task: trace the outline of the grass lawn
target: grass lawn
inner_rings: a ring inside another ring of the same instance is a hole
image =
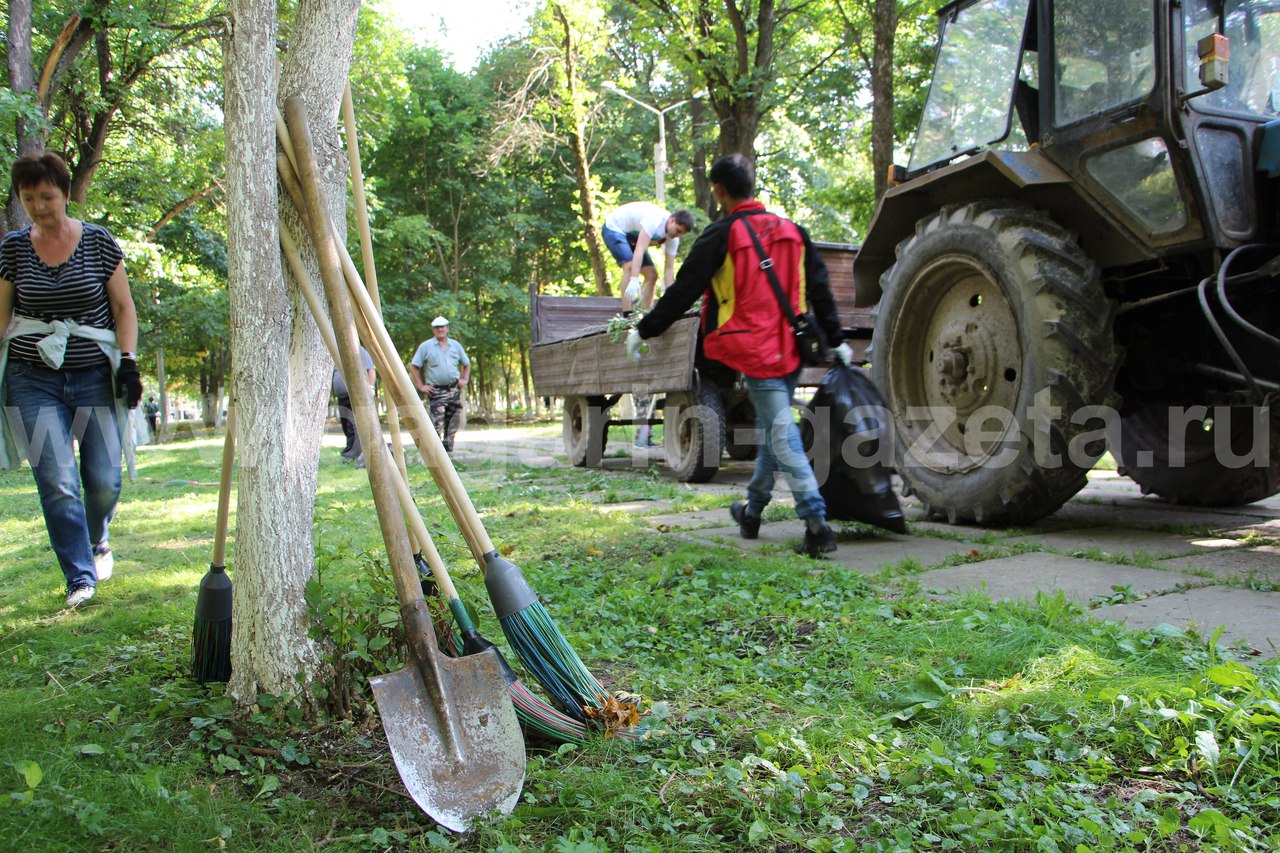
[[[211,551],[221,437],[140,449],[137,484],[127,485],[111,535],[117,554],[115,576],[78,612],[62,611],[62,578],[52,557],[28,469],[0,473],[0,850],[507,850],[591,851],[1118,850],[1275,850],[1280,841],[1280,664],[1239,660],[1207,638],[1164,628],[1140,633],[1093,621],[1060,595],[1024,605],[991,602],[978,594],[944,602],[922,593],[911,559],[871,577],[790,554],[746,554],[658,532],[624,502],[651,501],[654,513],[726,507],[731,498],[690,491],[655,467],[601,473],[513,459],[463,462],[459,467],[495,543],[521,568],[576,651],[605,685],[642,694],[648,737],[637,744],[601,738],[584,745],[531,741],[524,793],[515,813],[460,837],[439,829],[406,798],[385,745],[364,677],[400,665],[397,619],[364,472],[339,464],[333,436],[322,452],[316,535],[321,580],[310,590],[317,634],[330,642],[326,696],[353,691],[349,713],[308,720],[285,696],[238,715],[215,684],[202,688],[187,679],[195,593]],[[475,568],[424,468],[410,470],[424,514],[485,636],[502,639]]]

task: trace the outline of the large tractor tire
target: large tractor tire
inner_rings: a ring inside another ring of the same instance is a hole
[[[1118,446],[1110,448],[1119,465],[1119,473],[1131,477],[1146,494],[1155,494],[1173,503],[1209,507],[1240,506],[1266,498],[1280,491],[1280,427],[1273,413],[1245,406],[1224,409],[1185,410],[1152,404],[1144,406],[1121,420]],[[1202,414],[1194,419],[1183,415]]]
[[[1105,449],[1101,419],[1072,423],[1073,416],[1089,405],[1112,404],[1119,353],[1113,337],[1114,306],[1103,294],[1097,266],[1079,249],[1077,237],[1035,210],[1001,199],[949,206],[919,221],[914,234],[898,245],[895,264],[884,274],[870,357],[874,381],[886,398],[896,430],[895,459],[898,473],[931,515],[944,517],[951,523],[1006,524],[1031,522],[1056,510],[1084,485],[1087,473]]]
[[[564,399],[563,414],[563,436],[565,449],[571,463],[577,467],[600,467],[607,437],[608,414],[602,397],[571,396]]]
[[[725,441],[725,416],[719,391],[709,383],[702,383],[696,391],[671,392],[667,394],[664,409],[663,442],[666,464],[680,482],[699,483],[710,481],[719,469]]]

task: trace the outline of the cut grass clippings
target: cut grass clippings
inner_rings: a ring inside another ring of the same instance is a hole
[[[644,524],[634,505],[652,502],[656,513],[725,505],[723,498],[691,494],[657,468],[597,471],[461,458],[461,472],[496,544],[523,570],[575,650],[608,688],[642,694],[648,738],[636,744],[600,739],[581,746],[530,742],[526,788],[513,816],[488,820],[464,837],[440,830],[405,797],[357,666],[398,666],[395,605],[378,570],[378,529],[363,472],[338,464],[334,446],[323,448],[317,512],[317,633],[335,642],[352,664],[355,703],[349,720],[308,720],[299,709],[266,697],[251,714],[236,714],[216,684],[201,689],[187,675],[195,595],[211,549],[220,441],[216,437],[140,450],[138,484],[127,485],[112,534],[116,575],[80,612],[61,612],[61,576],[51,558],[28,469],[0,473],[0,836],[14,850],[547,850],[551,851],[926,850],[1272,850],[1280,845],[1280,671],[1275,662],[1245,665],[1209,638],[1164,628],[1139,633],[1092,620],[1059,593],[1025,604],[994,603],[976,593],[938,602],[904,580],[924,567],[904,561],[893,571],[863,577],[830,562],[692,543]],[[501,637],[469,555],[423,467],[410,473],[433,535],[487,636]],[[875,535],[851,524],[844,542]],[[1006,547],[996,533],[983,549]]]

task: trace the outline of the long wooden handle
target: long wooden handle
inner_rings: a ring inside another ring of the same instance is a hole
[[[458,594],[440,554],[416,507],[408,484],[407,475],[403,470],[396,470],[392,480],[401,505],[401,511],[446,601],[458,598]],[[281,222],[281,241],[285,246],[285,253],[295,280],[310,309],[328,349],[336,364],[341,364],[334,332],[310,277],[302,263],[295,244]],[[385,445],[379,440],[375,445],[385,453]],[[365,444],[366,449],[372,445]]]
[[[469,496],[431,423],[430,418],[399,356],[391,357],[397,351],[345,247],[335,240],[349,293],[354,297],[358,315],[362,315],[372,335],[367,345],[376,362],[380,351],[384,360],[378,365],[398,407],[407,414],[406,423],[426,461],[429,470],[482,571],[487,568],[486,557],[495,549]],[[301,188],[287,161],[277,157],[277,165],[282,182],[295,204],[305,217],[305,201],[300,200]],[[290,139],[282,134],[282,143],[289,144]]]
[[[365,189],[360,157],[353,98],[351,86],[349,81],[344,89],[342,112],[352,187],[352,197],[359,233],[365,284],[381,317],[381,307]],[[407,482],[407,468],[400,428],[398,409],[393,398],[388,393],[387,408],[387,423],[393,446],[393,455],[398,469]]]
[[[232,400],[228,405],[225,429],[224,444],[221,465],[221,472],[214,541],[211,565],[225,567],[225,548],[228,531],[230,494],[235,454],[235,406]]]
[[[305,208],[309,212],[308,225],[334,325],[335,338],[344,375],[355,378],[364,372],[351,304],[347,294],[337,250],[337,242],[326,208],[302,99],[295,95],[286,100],[285,113],[292,136]],[[388,466],[385,453],[373,453],[366,456],[370,483],[402,610],[423,600],[412,556],[408,535],[390,477],[393,466]],[[365,382],[353,381],[347,385],[362,446],[373,447],[382,443],[380,427],[375,418],[371,389]],[[433,652],[435,644],[433,636],[428,638]]]

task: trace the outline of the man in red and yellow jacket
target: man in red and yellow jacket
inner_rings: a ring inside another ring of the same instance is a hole
[[[814,557],[836,550],[835,534],[825,521],[825,504],[803,452],[799,432],[791,413],[791,402],[801,364],[793,330],[761,266],[761,256],[744,221],[748,217],[795,313],[812,311],[831,345],[841,341],[842,331],[829,284],[826,268],[805,231],[790,220],[771,214],[754,197],[755,172],[751,162],[739,153],[717,159],[709,174],[712,192],[730,215],[708,226],[697,240],[671,286],[627,338],[628,352],[638,358],[644,340],[661,334],[705,294],[702,310],[703,354],[743,374],[756,414],[756,428],[764,437],[745,502],[735,502],[730,509],[744,539],[757,538],[762,510],[771,501],[775,475],[781,471],[794,495],[797,515],[805,521],[804,543],[795,550]],[[843,343],[835,351],[847,364],[851,352]]]

